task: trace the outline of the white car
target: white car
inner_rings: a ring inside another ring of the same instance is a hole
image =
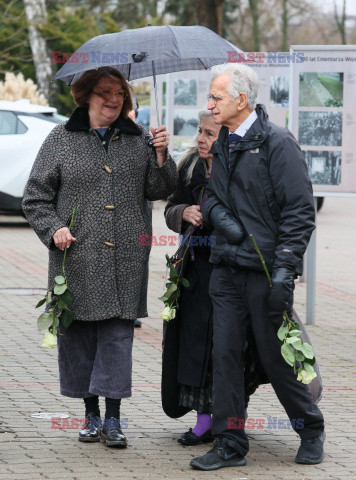
[[[0,101],[0,214],[15,215],[22,214],[21,205],[25,187],[33,164],[37,154],[44,140],[56,124],[68,119],[58,114],[55,108],[30,104],[29,100],[13,101]]]

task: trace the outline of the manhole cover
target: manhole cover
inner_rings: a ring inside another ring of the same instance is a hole
[[[25,295],[45,295],[47,292],[47,290],[38,288],[0,288],[0,293],[4,294]]]
[[[31,417],[35,418],[46,419],[52,419],[52,417],[59,418],[69,418],[69,414],[50,412],[38,412],[40,413],[31,414]]]

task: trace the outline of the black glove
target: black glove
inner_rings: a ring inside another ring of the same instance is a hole
[[[284,267],[280,267],[273,270],[271,279],[272,283],[271,294],[270,292],[269,302],[273,309],[282,312],[291,309],[292,305],[293,294],[294,286],[294,279],[295,273],[293,269]]]
[[[243,227],[236,218],[227,208],[220,204],[216,204],[212,209],[210,213],[210,220],[216,230],[220,233],[225,237],[229,244],[236,245],[240,244],[243,239],[245,235],[245,231]]]

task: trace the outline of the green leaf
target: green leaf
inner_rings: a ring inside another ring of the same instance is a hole
[[[295,357],[296,361],[297,361],[301,362],[305,360],[305,357],[303,353],[299,351],[296,351],[295,353]]]
[[[46,330],[52,325],[54,318],[53,312],[45,312],[38,318],[37,323],[38,331]]]
[[[54,329],[57,329],[59,324],[59,318],[57,317],[55,317],[53,321],[53,324],[52,325]]]
[[[288,326],[286,326],[282,325],[279,329],[277,333],[278,338],[282,341],[283,341],[285,337],[288,332]]]
[[[60,299],[60,296],[59,299],[57,302],[57,307],[60,311],[61,310],[67,307],[67,305],[64,301]]]
[[[314,353],[313,349],[311,345],[305,342],[304,341],[300,349],[299,350],[304,354],[307,359],[313,359],[314,357]]]
[[[296,336],[291,336],[293,337],[288,337],[286,340],[286,341],[288,344],[292,344],[294,346],[295,343],[301,343],[301,340]]]
[[[286,344],[283,344],[281,347],[281,353],[286,362],[291,366],[295,365],[294,364],[295,359],[295,355],[293,350],[290,345]]]
[[[56,276],[54,280],[57,285],[62,285],[66,283],[66,282],[65,278],[61,275],[57,275],[59,276]]]
[[[74,299],[74,295],[67,287],[67,290],[61,296],[61,300],[67,305],[69,305],[73,303]]]
[[[304,362],[304,363],[308,363],[313,366],[314,365],[316,360],[315,361],[315,357],[314,355],[313,359],[308,359],[306,358]]]
[[[172,267],[170,271],[170,275],[169,280],[173,282],[171,283],[176,283],[179,277],[179,276],[174,267]]]
[[[46,300],[47,306],[52,300],[52,291],[48,291],[47,293]]]
[[[189,281],[186,279],[182,277],[181,276],[180,281],[184,287],[189,287]]]
[[[303,345],[302,341],[298,338],[298,342],[293,343],[293,345],[294,349],[299,351],[303,353],[302,351]]]
[[[37,304],[35,308],[38,308],[43,305],[46,301],[46,296],[45,298],[40,300]]]
[[[67,329],[72,322],[74,317],[74,315],[72,311],[73,310],[68,309],[64,310],[61,316],[61,321],[64,327]]]
[[[314,369],[312,365],[306,362],[303,362],[303,366],[304,370],[306,370],[308,372],[313,373],[314,371]]]
[[[164,295],[158,298],[159,300],[165,303],[166,301],[167,303],[169,299],[168,298],[166,295],[166,292]]]
[[[177,284],[171,284],[167,289],[166,296],[170,297],[177,289]]]
[[[302,345],[302,341],[297,337],[291,337],[293,338],[297,338],[297,341],[293,343],[292,344],[292,345],[296,351],[300,351],[301,345]]]
[[[61,295],[66,291],[67,287],[66,283],[61,285],[55,285],[54,288],[54,294],[57,295]]]
[[[298,336],[302,333],[301,330],[295,329],[292,330],[290,330],[289,333],[291,336]]]

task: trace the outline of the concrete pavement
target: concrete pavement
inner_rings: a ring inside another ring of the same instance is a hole
[[[354,376],[356,284],[355,240],[356,236],[356,199],[327,198],[318,218],[317,243],[317,286],[316,325],[308,327],[316,352],[324,383],[324,394],[320,406],[325,416],[327,428],[326,457],[322,464],[315,466],[296,465],[293,461],[299,442],[297,435],[289,429],[272,429],[269,417],[288,418],[270,386],[262,386],[252,398],[249,407],[249,418],[265,418],[265,429],[249,431],[250,451],[246,467],[223,469],[210,473],[190,470],[189,460],[206,452],[211,446],[183,447],[177,443],[177,437],[195,423],[193,413],[177,420],[168,419],[161,411],[160,396],[161,322],[158,318],[163,305],[156,298],[162,294],[165,268],[164,253],[174,253],[175,247],[152,247],[150,264],[149,303],[150,317],[144,320],[142,329],[135,330],[134,354],[133,397],[122,401],[122,418],[129,444],[126,450],[107,449],[100,444],[87,445],[77,442],[78,430],[75,419],[82,419],[84,410],[80,400],[66,398],[59,394],[56,352],[39,347],[43,334],[36,330],[37,311],[33,308],[41,296],[23,294],[46,288],[47,252],[30,228],[20,219],[0,217],[0,230],[0,432],[0,480],[119,478],[132,479],[194,479],[207,478],[245,480],[265,479],[322,480],[356,478],[355,433],[354,409],[356,384]],[[163,218],[163,202],[156,202],[154,212],[154,232],[156,236],[173,234],[166,228]],[[295,307],[302,319],[305,314],[305,284],[297,283]],[[35,418],[30,415],[47,413],[70,416],[54,422],[51,418]]]

